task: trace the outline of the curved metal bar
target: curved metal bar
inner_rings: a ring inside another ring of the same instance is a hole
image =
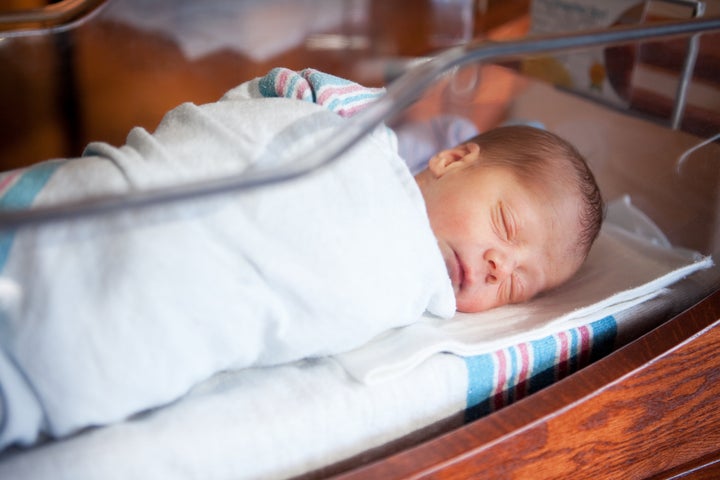
[[[21,30],[40,30],[53,28],[66,25],[74,21],[105,3],[107,0],[62,0],[62,1],[39,8],[8,13],[0,15],[0,33],[13,32]]]
[[[694,35],[690,37],[682,72],[676,91],[675,100],[670,122],[671,128],[675,129],[679,129],[681,125],[687,99],[688,91],[692,77],[700,47],[700,40],[698,35]]]
[[[720,18],[707,18],[702,20],[656,24],[651,25],[618,27],[607,30],[595,30],[582,33],[538,36],[510,42],[488,42],[478,41],[450,49],[432,59],[409,70],[390,85],[385,95],[349,120],[344,128],[330,139],[322,150],[308,152],[303,167],[255,174],[243,174],[225,177],[220,179],[94,199],[90,201],[51,206],[19,211],[8,211],[0,213],[0,229],[14,228],[19,226],[105,213],[127,208],[137,208],[213,195],[247,190],[294,179],[330,164],[337,159],[377,125],[401,112],[415,101],[430,86],[452,68],[475,62],[509,60],[531,54],[570,51],[589,47],[610,45],[642,40],[695,34],[709,31],[720,30]]]

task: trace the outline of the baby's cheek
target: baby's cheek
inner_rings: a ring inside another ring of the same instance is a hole
[[[491,309],[501,305],[496,296],[487,290],[483,290],[482,292],[477,292],[471,293],[466,291],[456,292],[456,297],[457,311],[465,313],[475,313]]]

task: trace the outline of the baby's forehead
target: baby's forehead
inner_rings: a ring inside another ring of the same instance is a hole
[[[554,179],[542,181],[538,179],[530,179],[524,190],[523,195],[527,195],[532,205],[540,217],[539,227],[548,233],[550,245],[554,253],[553,257],[560,257],[566,259],[570,256],[575,257],[583,256],[578,249],[583,227],[582,216],[584,198],[578,188],[560,179]]]
[[[515,172],[515,176],[518,183],[528,190],[529,194],[545,202],[558,203],[570,202],[577,206],[583,201],[583,196],[580,188],[580,184],[569,168],[563,168],[559,165],[554,163],[546,168],[538,169],[534,171]]]
[[[548,223],[546,227],[549,237],[548,244],[551,254],[551,261],[555,262],[570,263],[578,265],[583,262],[585,255],[582,238],[583,226],[581,215],[581,205],[580,200],[569,197],[565,201],[554,205],[549,202],[543,206],[548,213]]]

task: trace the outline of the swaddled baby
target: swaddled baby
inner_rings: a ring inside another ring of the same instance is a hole
[[[414,322],[425,312],[448,318],[457,309],[473,311],[527,299],[568,279],[580,265],[598,231],[602,210],[600,197],[589,170],[576,151],[550,133],[527,127],[505,127],[433,156],[427,169],[413,178],[397,151],[394,133],[381,126],[332,165],[293,182],[156,209],[135,210],[5,232],[3,239],[2,349],[0,353],[3,417],[0,445],[33,443],[41,432],[63,437],[85,426],[113,423],[139,411],[173,401],[198,382],[221,370],[275,364],[351,350],[385,331]],[[122,148],[92,143],[82,158],[45,164],[6,176],[2,204],[38,206],[228,174],[302,163],[302,153],[319,147],[344,124],[327,89],[336,79],[315,72],[292,78],[306,81],[313,93],[310,102],[270,97],[267,85],[290,85],[275,74],[243,85],[212,105],[186,105],[169,112],[153,134],[135,128]],[[337,79],[342,95],[359,87]]]

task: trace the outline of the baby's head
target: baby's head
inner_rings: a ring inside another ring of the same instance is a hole
[[[575,148],[557,136],[544,130],[523,126],[509,126],[488,131],[457,147],[440,152],[431,159],[427,168],[415,177],[422,192],[431,224],[447,266],[455,292],[458,311],[475,312],[506,304],[525,301],[568,280],[580,267],[600,229],[604,212],[604,204],[593,175],[585,161]]]

